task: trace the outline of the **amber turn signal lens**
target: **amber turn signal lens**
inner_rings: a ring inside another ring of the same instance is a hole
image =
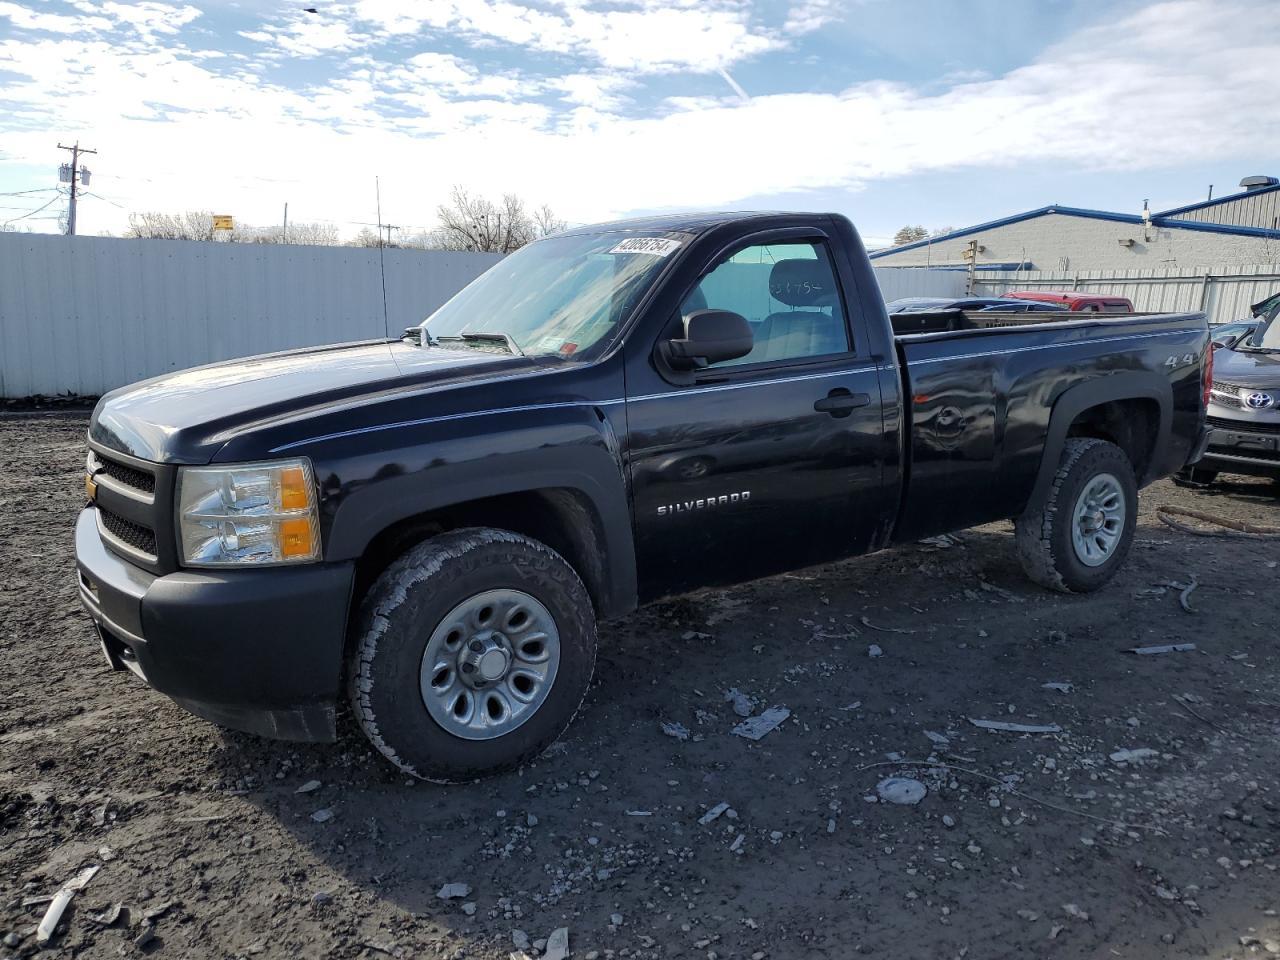
[[[282,558],[309,557],[313,554],[313,534],[311,520],[304,518],[281,520],[278,530],[278,540]]]
[[[306,471],[300,466],[291,466],[280,471],[280,505],[283,510],[305,509],[309,506],[310,500],[308,496]]]

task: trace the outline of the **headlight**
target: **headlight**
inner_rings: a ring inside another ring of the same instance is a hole
[[[314,561],[321,555],[315,487],[310,463],[304,458],[224,467],[180,467],[178,482],[178,510],[180,553],[184,566],[272,565]]]

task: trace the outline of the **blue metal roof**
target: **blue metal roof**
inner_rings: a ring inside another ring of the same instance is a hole
[[[1162,211],[1153,216],[1166,217],[1175,216],[1225,203],[1232,202],[1244,197],[1255,196],[1280,190],[1280,184],[1277,184],[1252,190],[1242,191],[1217,198]]]
[[[888,248],[869,254],[872,259],[945,241],[1052,214],[1110,221],[1139,225],[1145,221],[1138,215],[1054,205],[1050,205],[954,231],[944,235]],[[1151,224],[1160,228],[1182,229],[1213,233],[1274,239],[1280,239],[1280,230],[1249,227],[1241,227],[1192,221],[1165,219],[1165,214],[1152,214]]]

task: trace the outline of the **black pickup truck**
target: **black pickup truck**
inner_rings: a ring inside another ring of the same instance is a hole
[[[402,771],[431,780],[464,780],[517,764],[552,743],[576,714],[594,670],[597,618],[617,617],[654,598],[799,568],[1010,517],[1018,552],[1030,578],[1054,590],[1091,591],[1106,583],[1126,557],[1135,527],[1138,488],[1193,462],[1203,435],[1210,341],[1202,314],[1091,317],[952,315],[895,336],[860,238],[842,216],[777,213],[672,216],[576,229],[532,244],[503,260],[403,338],[287,352],[189,370],[116,390],[100,400],[89,427],[86,493],[75,536],[80,592],[111,665],[129,669],[192,712],[221,724],[280,738],[331,740],[343,688],[364,733]]]

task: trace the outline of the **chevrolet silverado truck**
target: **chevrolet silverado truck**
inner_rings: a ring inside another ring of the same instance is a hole
[[[655,598],[777,574],[993,521],[1013,519],[1016,549],[1031,580],[1057,591],[1093,591],[1108,582],[1131,548],[1139,488],[1194,461],[1202,435],[1211,351],[1203,314],[1084,316],[946,314],[938,329],[896,336],[858,233],[839,215],[753,213],[673,216],[586,227],[534,242],[504,259],[402,338],[291,351],[177,372],[113,391],[99,401],[88,428],[87,495],[75,532],[79,591],[110,665],[129,670],[191,712],[219,724],[283,739],[332,740],[342,697],[374,747],[408,775],[462,782],[522,763],[561,735],[582,703],[594,669],[597,619],[618,617]]]

